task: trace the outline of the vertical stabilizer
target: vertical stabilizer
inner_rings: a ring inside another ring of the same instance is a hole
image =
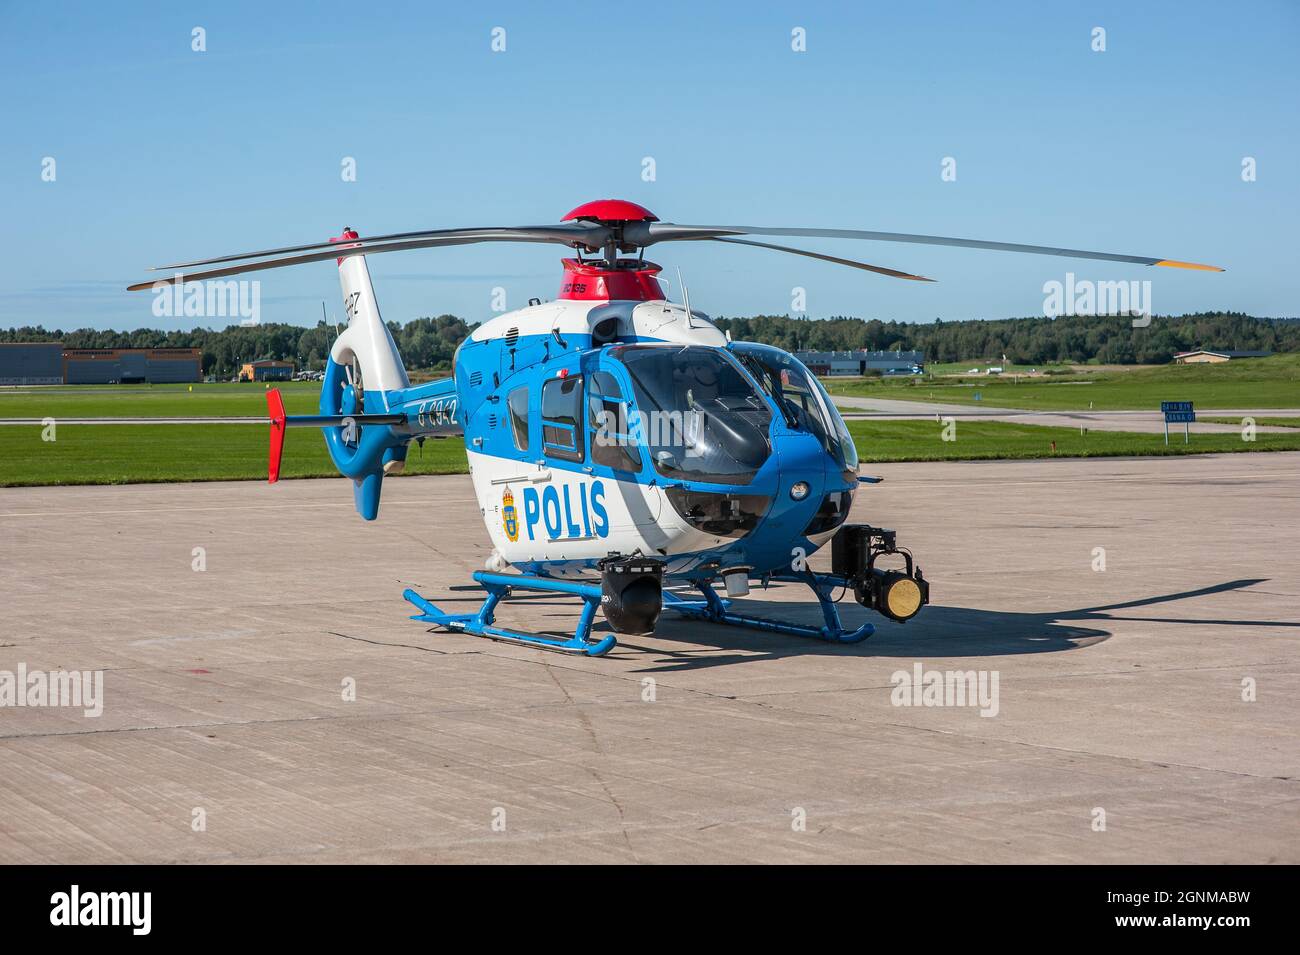
[[[384,412],[401,403],[401,393],[411,385],[394,339],[382,319],[363,254],[347,254],[348,242],[360,238],[357,232],[345,227],[342,235],[330,241],[340,243],[339,274],[348,326],[333,343],[322,386],[320,408],[322,415],[362,416]],[[378,511],[383,474],[400,469],[406,457],[406,437],[393,431],[389,425],[349,426],[323,428],[330,455],[340,472],[353,480],[356,508],[365,520],[374,520]]]
[[[409,380],[396,344],[382,319],[364,255],[344,255],[338,260],[341,287],[348,326],[332,346],[331,357],[334,362],[346,366],[359,365],[365,390],[371,392],[389,392],[409,387]],[[356,231],[346,227],[343,234],[332,241],[343,243],[360,237]]]

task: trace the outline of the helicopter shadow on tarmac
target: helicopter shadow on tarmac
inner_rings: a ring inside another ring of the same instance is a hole
[[[1247,578],[1196,589],[1105,605],[1051,612],[1015,612],[932,605],[906,625],[876,618],[877,633],[862,643],[844,645],[677,618],[675,614],[665,612],[655,636],[676,643],[701,643],[701,649],[673,650],[631,642],[639,638],[622,638],[616,652],[634,651],[658,658],[640,672],[668,672],[803,655],[922,658],[979,657],[1050,652],[1084,648],[1104,641],[1113,634],[1107,625],[1119,621],[1205,625],[1300,628],[1300,622],[1218,618],[1126,616],[1123,611],[1235,591],[1266,582],[1267,578]],[[755,616],[783,616],[816,625],[817,608],[785,602],[746,599],[737,605]],[[866,611],[851,603],[839,605],[847,626],[854,626]]]

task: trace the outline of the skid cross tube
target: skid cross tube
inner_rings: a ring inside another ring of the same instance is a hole
[[[829,596],[834,589],[843,585],[843,581],[835,577],[805,572],[771,578],[776,580],[804,583],[812,589],[818,600],[825,622],[821,628],[735,613],[730,610],[731,601],[720,598],[709,581],[696,581],[695,585],[703,595],[704,600],[692,600],[664,590],[664,609],[673,610],[691,618],[716,623],[819,639],[835,643],[857,643],[870,637],[875,631],[873,624],[865,623],[853,630],[846,630],[841,622],[835,602]]]
[[[472,576],[487,592],[484,602],[475,614],[452,614],[446,613],[412,589],[405,590],[402,597],[423,612],[413,615],[411,619],[489,639],[559,652],[598,656],[608,653],[617,643],[615,636],[610,634],[594,642],[590,636],[596,613],[601,601],[601,587],[595,584],[525,575],[492,573],[480,571]],[[494,625],[494,613],[500,601],[510,594],[512,589],[557,593],[578,596],[583,600],[581,615],[573,636],[569,638],[511,630]]]

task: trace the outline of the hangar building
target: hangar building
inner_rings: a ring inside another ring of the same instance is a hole
[[[34,385],[63,383],[63,346],[57,342],[47,343],[0,343],[0,385]]]
[[[858,350],[854,351],[796,351],[794,355],[815,374],[822,376],[857,376],[875,372],[887,375],[909,375],[922,374],[924,367],[924,353],[920,351],[877,351]]]
[[[200,349],[171,347],[155,348],[79,349],[65,347],[59,342],[42,343],[0,343],[0,385],[150,383],[198,382],[202,380],[202,353]]]
[[[1174,362],[1181,364],[1206,363],[1220,363],[1235,359],[1262,357],[1269,357],[1272,352],[1261,350],[1205,350],[1204,349],[1178,353],[1174,355]]]
[[[144,349],[125,348],[121,349],[63,349],[64,382],[70,384],[154,383],[198,382],[202,380],[202,351],[196,348],[158,348]]]

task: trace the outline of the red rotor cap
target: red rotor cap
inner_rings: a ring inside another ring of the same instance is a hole
[[[594,220],[603,222],[658,221],[658,217],[642,206],[630,201],[615,199],[602,199],[585,203],[569,212],[561,221],[580,220]]]

